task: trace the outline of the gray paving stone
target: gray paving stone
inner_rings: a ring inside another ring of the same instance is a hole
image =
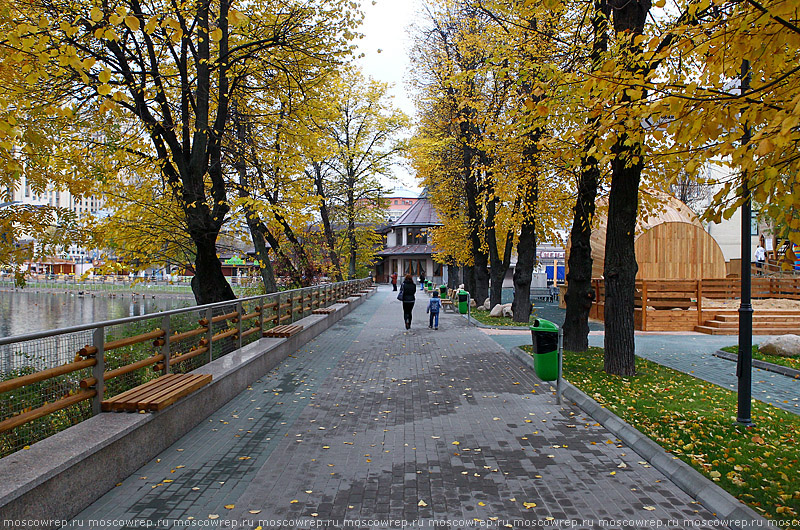
[[[714,517],[655,469],[638,463],[643,459],[576,408],[556,406],[554,396],[536,381],[529,369],[503,351],[494,341],[456,315],[442,314],[438,332],[424,326],[424,294],[415,308],[415,325],[409,332],[403,328],[402,310],[386,286],[381,291],[287,360],[81,514],[76,518],[193,518],[207,520],[210,513],[245,527],[264,519],[264,527],[277,526],[277,520],[297,518],[305,522],[335,519],[362,520],[391,517],[425,524],[425,520],[449,521],[448,527],[470,527],[479,519],[491,527],[503,521],[544,521],[548,518],[595,521],[689,519],[710,521]]]

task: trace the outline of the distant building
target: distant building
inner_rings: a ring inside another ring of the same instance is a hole
[[[419,200],[419,194],[403,188],[398,188],[384,197],[387,201],[387,221],[392,222],[397,221],[401,216]]]
[[[413,201],[410,205],[398,202],[396,206],[405,208],[402,214],[389,226],[382,231],[386,237],[386,248],[377,253],[379,260],[375,266],[376,281],[386,283],[393,272],[397,272],[400,279],[406,274],[411,274],[416,284],[420,274],[424,272],[426,278],[438,284],[443,282],[443,266],[432,259],[433,249],[429,240],[429,229],[442,225],[425,192],[418,197],[410,198],[399,197],[390,199],[400,201],[406,200]]]
[[[101,196],[92,196],[80,199],[72,195],[69,191],[55,188],[49,188],[41,194],[35,192],[23,176],[20,187],[12,191],[12,202],[26,205],[39,206],[49,206],[73,212],[79,218],[90,216],[102,217],[109,214],[104,208],[105,202]],[[79,264],[99,258],[99,252],[85,249],[75,245],[71,245],[61,253],[60,257]]]

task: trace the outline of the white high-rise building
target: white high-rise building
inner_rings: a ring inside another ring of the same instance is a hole
[[[73,212],[79,219],[89,216],[100,216],[107,215],[104,205],[103,197],[94,195],[80,199],[74,196],[67,190],[50,187],[42,193],[35,192],[29,185],[23,176],[19,187],[11,193],[13,203],[19,203],[27,205],[50,206],[64,209]],[[59,257],[65,258],[80,263],[97,258],[96,252],[71,244]]]

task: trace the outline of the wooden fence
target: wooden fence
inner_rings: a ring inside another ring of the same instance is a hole
[[[695,280],[637,280],[635,290],[635,328],[644,331],[687,331],[713,317],[715,313],[720,312],[721,307],[704,307],[703,299],[724,300],[733,300],[741,297],[741,280],[737,278],[714,278]],[[752,277],[751,282],[751,295],[753,299],[779,299],[800,300],[800,277]],[[593,279],[595,298],[589,317],[604,320],[605,291],[603,279]]]
[[[42,357],[56,337],[79,332],[91,332],[92,342],[74,351],[73,361],[14,377],[15,373],[0,373],[0,395],[5,402],[0,413],[0,457],[47,436],[33,433],[12,442],[7,437],[10,431],[51,414],[91,400],[91,414],[99,414],[104,396],[108,397],[108,382],[147,368],[161,375],[176,371],[188,371],[242,346],[243,339],[256,340],[271,328],[301,318],[366,289],[373,284],[369,278],[247,298],[94,324],[0,339],[0,346],[21,351],[28,357]],[[111,369],[107,361],[113,351],[137,346],[145,356]],[[170,329],[170,317],[202,315],[191,328]],[[114,340],[106,340],[107,330],[115,328],[132,329],[137,334]],[[51,386],[58,387],[55,394],[41,395],[42,384],[57,379]],[[79,414],[66,422],[65,427],[84,418]],[[115,386],[114,393],[128,390],[124,384]],[[181,366],[191,359],[196,359],[185,370]],[[137,378],[127,387],[135,387],[142,378]],[[150,328],[142,332],[141,323]]]

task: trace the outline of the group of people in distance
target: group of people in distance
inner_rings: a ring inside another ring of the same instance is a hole
[[[413,281],[411,274],[406,274],[400,288],[397,299],[401,301],[403,306],[404,322],[407,330],[411,328],[412,318],[412,311],[415,304],[415,300],[416,286]],[[427,307],[426,312],[430,314],[429,321],[429,328],[438,330],[439,318],[439,314],[442,307],[438,291],[434,291]],[[396,272],[391,275],[391,282],[393,286],[393,291],[397,291],[397,284],[398,276]],[[424,283],[424,276],[420,276],[420,283]]]

